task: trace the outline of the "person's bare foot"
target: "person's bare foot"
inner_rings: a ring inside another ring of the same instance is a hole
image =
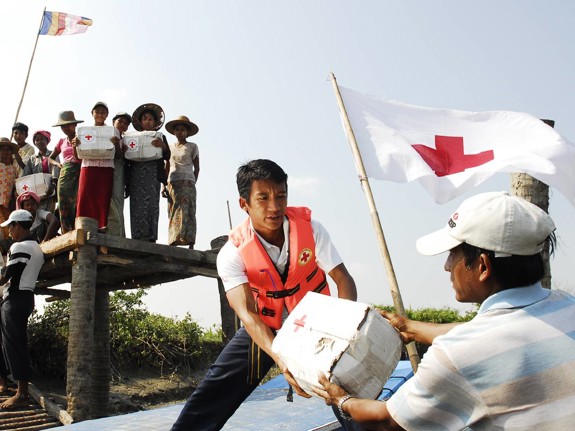
[[[29,400],[28,396],[21,396],[17,394],[7,399],[4,403],[0,404],[0,409],[12,409],[20,407],[24,407],[29,405]]]

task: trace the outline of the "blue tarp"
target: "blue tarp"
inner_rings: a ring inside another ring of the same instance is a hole
[[[324,431],[340,429],[331,409],[322,399],[315,397],[307,399],[294,395],[292,404],[286,401],[288,386],[282,374],[257,388],[235,413],[222,430],[227,431],[252,431],[262,429],[267,429],[293,431],[307,431],[311,430]],[[54,430],[87,431],[113,431],[132,430],[147,431],[168,430],[178,416],[184,404],[176,405],[118,416],[86,421],[71,425],[53,428]],[[398,365],[385,385],[379,399],[387,399],[407,380],[414,375],[409,361],[400,361]]]

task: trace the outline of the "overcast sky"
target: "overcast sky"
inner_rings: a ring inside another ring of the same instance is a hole
[[[197,187],[198,249],[209,249],[210,240],[229,231],[226,201],[230,202],[232,222],[238,225],[245,217],[238,207],[234,176],[239,165],[253,158],[271,158],[281,165],[289,175],[289,204],[310,206],[314,216],[328,229],[358,287],[360,301],[385,305],[392,303],[367,204],[357,177],[353,159],[340,120],[328,73],[333,72],[341,85],[362,92],[423,106],[474,111],[497,110],[519,111],[556,120],[556,130],[573,142],[575,138],[574,106],[575,96],[574,3],[569,1],[487,0],[476,2],[456,0],[434,1],[235,0],[177,1],[34,1],[4,1],[0,3],[0,56],[3,60],[0,85],[0,135],[8,136],[15,116],[44,6],[50,10],[86,16],[95,22],[86,34],[58,37],[40,36],[25,99],[18,119],[34,130],[46,129],[54,133],[50,149],[63,134],[54,125],[59,111],[73,109],[79,119],[90,120],[90,109],[98,99],[107,102],[112,114],[121,110],[131,112],[143,102],[156,102],[164,108],[168,120],[184,114],[198,124],[201,131],[191,139],[199,145],[201,170]],[[426,257],[416,254],[415,239],[443,226],[460,201],[478,192],[509,189],[509,175],[501,174],[455,200],[438,206],[418,183],[401,184],[371,181],[379,214],[406,307],[462,307],[455,302],[448,275],[443,270],[444,256]],[[150,310],[170,316],[183,316],[187,311],[204,326],[220,322],[216,280],[198,277],[152,288],[146,300]],[[554,285],[569,289],[572,285],[570,269],[575,259],[574,209],[559,192],[552,190],[550,213],[555,220],[560,243],[552,268]],[[167,242],[167,209],[162,200],[159,242]]]

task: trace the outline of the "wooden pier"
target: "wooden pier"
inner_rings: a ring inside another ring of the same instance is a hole
[[[221,282],[217,277],[216,262],[217,252],[225,242],[226,237],[220,237],[212,241],[212,250],[204,251],[192,250],[104,234],[98,232],[96,220],[88,218],[76,218],[76,229],[40,245],[46,258],[39,276],[35,294],[48,295],[47,301],[70,298],[70,315],[67,369],[67,411],[74,422],[108,416],[111,373],[110,357],[109,291],[143,288],[197,276],[217,278],[222,312],[222,330],[228,337],[235,331],[233,314],[227,303]],[[70,290],[54,288],[69,283]]]

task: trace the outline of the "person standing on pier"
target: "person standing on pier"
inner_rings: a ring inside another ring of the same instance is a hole
[[[0,362],[1,368],[7,365],[13,380],[17,381],[17,393],[0,405],[0,409],[10,409],[28,405],[28,384],[31,373],[31,368],[28,347],[27,329],[28,319],[34,309],[34,292],[38,275],[44,262],[44,256],[40,247],[29,232],[33,222],[32,214],[25,210],[17,210],[12,212],[7,220],[0,225],[2,227],[8,226],[10,237],[16,242],[10,247],[6,267],[1,270],[0,285],[4,286],[0,310],[1,320],[2,349],[6,363]],[[7,369],[0,370],[0,390],[7,390]]]

